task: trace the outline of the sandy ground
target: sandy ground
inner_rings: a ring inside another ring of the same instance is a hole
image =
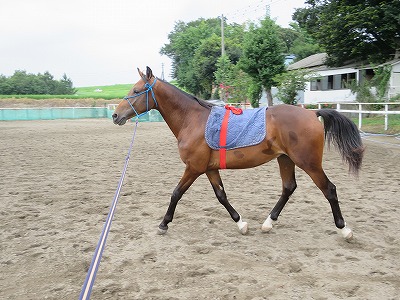
[[[246,237],[238,233],[236,225],[216,199],[206,176],[200,177],[184,196],[178,206],[174,220],[165,236],[156,235],[157,227],[167,208],[169,197],[185,168],[178,155],[175,138],[164,123],[140,123],[122,192],[92,294],[92,299],[400,299],[400,203],[399,199],[400,151],[398,140],[381,143],[366,139],[367,152],[359,180],[349,176],[336,151],[326,151],[324,162],[326,173],[336,185],[344,217],[356,236],[351,242],[345,242],[335,229],[328,202],[303,171],[297,170],[298,187],[271,233],[260,232],[260,226],[279,197],[281,184],[276,160],[255,169],[222,171],[222,178],[230,201],[249,224],[250,230]],[[91,120],[68,120],[0,122],[0,299],[77,299],[119,180],[133,131],[133,123],[117,128],[108,119]]]

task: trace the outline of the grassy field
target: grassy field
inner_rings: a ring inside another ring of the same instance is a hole
[[[361,130],[365,132],[375,133],[392,134],[399,134],[400,132],[400,115],[389,115],[388,120],[388,130],[384,131],[384,116],[371,116],[367,118],[366,117],[362,119],[362,123]],[[352,118],[353,122],[358,125],[358,118]]]
[[[127,95],[133,84],[118,84],[116,85],[104,86],[98,86],[84,87],[76,88],[77,90],[76,94],[72,95],[0,95],[0,99],[8,99],[12,98],[17,99],[24,99],[22,98],[39,100],[48,99],[82,99],[86,98],[95,99],[103,99],[107,100],[116,99],[120,99]]]
[[[110,99],[118,99],[122,98],[127,95],[131,88],[132,88],[133,84],[116,84],[118,85],[104,86],[85,87],[77,88],[77,93],[74,95],[80,98],[92,98],[97,99],[95,98]]]

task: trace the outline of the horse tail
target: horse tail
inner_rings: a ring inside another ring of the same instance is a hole
[[[316,111],[316,115],[322,117],[324,122],[325,138],[328,144],[328,145],[333,144],[340,153],[344,162],[346,162],[349,166],[349,171],[355,175],[357,175],[362,163],[364,148],[359,131],[355,124],[348,118],[333,109],[324,109]]]

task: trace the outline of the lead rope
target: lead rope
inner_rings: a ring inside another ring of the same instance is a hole
[[[106,241],[111,225],[118,201],[119,196],[122,186],[126,172],[129,160],[135,137],[138,124],[138,120],[136,120],[134,131],[131,143],[125,161],[125,163],[122,174],[119,181],[117,189],[115,193],[113,201],[105,223],[101,234],[89,269],[79,297],[80,300],[85,299],[83,300],[89,299],[96,276],[100,263],[103,251],[105,247]]]

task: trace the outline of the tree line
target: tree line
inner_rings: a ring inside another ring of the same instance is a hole
[[[308,0],[305,7],[296,10],[292,17],[294,21],[289,28],[282,28],[268,17],[257,22],[243,24],[229,23],[219,18],[200,19],[186,23],[179,20],[168,36],[169,42],[161,48],[160,53],[172,59],[172,77],[176,79],[178,85],[187,91],[202,98],[229,98],[229,102],[239,102],[249,98],[254,106],[257,106],[263,88],[267,93],[268,105],[272,104],[271,86],[278,86],[287,80],[285,64],[285,55],[294,54],[298,60],[319,52],[326,52],[328,56],[327,64],[331,66],[340,66],[349,61],[373,63],[380,63],[391,58],[400,46],[400,1],[396,0],[383,1],[371,0]],[[224,22],[225,55],[221,56],[221,21]],[[291,79],[291,84],[305,74],[300,73]]]
[[[56,80],[53,75],[46,71],[42,75],[41,73],[35,74],[30,74],[23,70],[16,70],[12,76],[8,77],[0,74],[0,94],[5,95],[40,95],[44,94],[51,95],[64,95],[75,94],[76,90],[73,86],[73,81],[64,74],[60,80]]]

